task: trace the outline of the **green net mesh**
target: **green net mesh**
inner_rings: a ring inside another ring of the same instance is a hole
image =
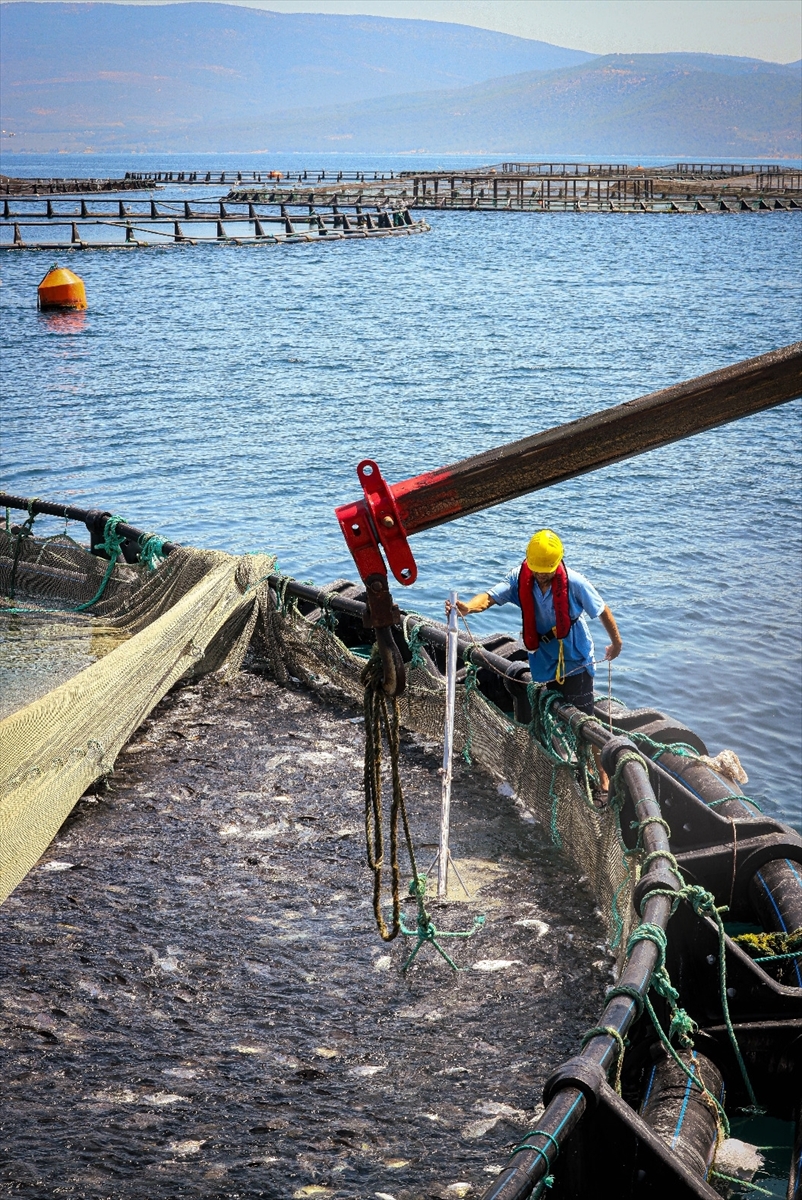
[[[155,570],[120,562],[114,566],[102,595],[88,614],[73,611],[95,595],[109,564],[65,535],[50,539],[22,538],[0,530],[0,618],[13,685],[7,690],[13,710],[0,721],[0,900],[5,898],[36,862],[75,803],[96,778],[111,771],[118,752],[138,726],[177,680],[213,671],[225,680],[238,670],[251,643],[279,684],[293,677],[314,688],[330,684],[357,701],[364,695],[360,677],[365,661],[338,637],[332,621],[307,620],[292,601],[266,584],[276,560],[264,555],[233,557],[221,552],[175,549]],[[617,815],[592,810],[569,765],[557,766],[541,749],[528,726],[517,723],[470,685],[470,675],[457,694],[455,753],[469,748],[471,762],[507,784],[521,805],[543,825],[594,894],[606,923],[611,947],[622,952],[634,915],[629,897],[635,873],[624,853]],[[414,656],[400,708],[404,725],[430,742],[442,741],[446,682],[419,654]]]

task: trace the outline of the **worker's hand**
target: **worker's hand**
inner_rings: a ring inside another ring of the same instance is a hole
[[[457,611],[463,616],[467,615],[471,611],[469,607],[468,603],[458,600],[456,604]],[[445,611],[447,616],[450,614],[452,606],[449,600],[445,600]]]
[[[604,658],[605,661],[611,661],[617,658],[621,653],[623,644],[620,639],[616,642],[612,643],[606,647]]]
[[[466,602],[458,600],[456,606],[457,610],[463,617],[467,615],[482,612],[496,603],[487,593],[479,593],[470,600]],[[449,614],[451,610],[450,602],[446,599],[445,606],[446,614]]]

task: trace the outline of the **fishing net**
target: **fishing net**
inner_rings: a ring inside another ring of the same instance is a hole
[[[0,900],[4,899],[34,865],[78,799],[97,778],[110,772],[121,747],[176,681],[215,670],[225,680],[239,670],[249,646],[280,684],[294,677],[313,688],[333,686],[355,700],[362,700],[365,659],[337,637],[335,615],[329,607],[305,617],[281,585],[277,590],[266,582],[276,563],[269,555],[230,556],[221,552],[176,548],[157,566],[106,561],[64,534],[47,539],[0,530],[0,617],[15,676],[29,689],[0,723]],[[606,924],[611,947],[622,952],[631,922],[630,885],[634,881],[615,812],[595,812],[569,763],[558,762],[539,745],[530,726],[517,723],[479,692],[471,666],[458,685],[454,751],[505,783],[519,805],[543,825],[594,894]],[[442,740],[446,682],[420,647],[414,625],[406,631],[413,653],[400,713],[403,725],[432,743]]]

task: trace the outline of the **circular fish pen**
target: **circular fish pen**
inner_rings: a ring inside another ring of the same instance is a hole
[[[325,244],[346,240],[407,235],[431,231],[425,218],[414,219],[407,204],[375,198],[371,204],[357,202],[338,203],[336,197],[317,204],[294,198],[276,203],[243,201],[233,197],[180,199],[131,196],[96,199],[34,196],[5,198],[0,223],[0,250],[50,250],[132,249],[204,245],[271,246],[286,244]],[[41,229],[51,230],[53,236],[43,241]]]
[[[42,541],[32,533],[38,502],[28,503],[28,521],[0,533],[0,580],[9,624],[103,631],[120,639],[90,666],[11,713],[1,727],[18,752],[5,770],[0,865],[15,966],[4,984],[14,1071],[10,1182],[19,1194],[40,1195],[71,1153],[77,1194],[145,1196],[164,1186],[191,1194],[389,1196],[486,1194],[499,1200],[540,1192],[548,1174],[567,1197],[588,1195],[602,1160],[618,1195],[713,1196],[731,1131],[726,1113],[759,1109],[775,1123],[794,1117],[800,995],[797,979],[801,838],[759,812],[695,734],[662,713],[599,702],[592,721],[530,689],[522,673],[524,649],[510,637],[463,645],[455,747],[487,774],[459,780],[454,856],[470,896],[429,910],[440,934],[482,930],[453,942],[456,972],[426,944],[407,973],[408,939],[384,949],[372,929],[370,878],[362,863],[361,720],[353,705],[365,691],[365,590],[344,580],[321,590],[278,574],[272,558],[183,550],[101,513],[84,513],[95,554],[62,535]],[[412,616],[393,635],[409,672],[400,716],[412,735],[399,757],[420,861],[435,853],[438,779],[431,752],[443,723],[445,627]],[[602,810],[589,803],[582,779],[589,745],[598,745],[614,782],[614,802]],[[48,1138],[30,1134],[32,1116],[49,1125]],[[326,714],[300,686],[335,704]],[[403,903],[407,927],[414,930],[413,898]],[[769,896],[785,928],[771,928]],[[48,858],[25,879],[55,835]],[[251,671],[238,673],[251,647]]]

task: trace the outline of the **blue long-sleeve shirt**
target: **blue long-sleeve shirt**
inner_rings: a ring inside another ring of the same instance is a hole
[[[606,604],[593,586],[581,573],[567,567],[569,614],[574,623],[563,642],[565,675],[571,675],[586,669],[593,677],[595,673],[594,644],[585,617],[598,618]],[[556,637],[545,645],[541,644],[536,652],[529,654],[530,668],[533,681],[546,683],[555,678],[560,643]],[[532,582],[537,630],[540,635],[550,632],[557,623],[550,585],[544,595],[535,580]],[[520,566],[516,566],[503,581],[488,592],[498,605],[513,603],[521,607],[518,591],[518,579]]]

